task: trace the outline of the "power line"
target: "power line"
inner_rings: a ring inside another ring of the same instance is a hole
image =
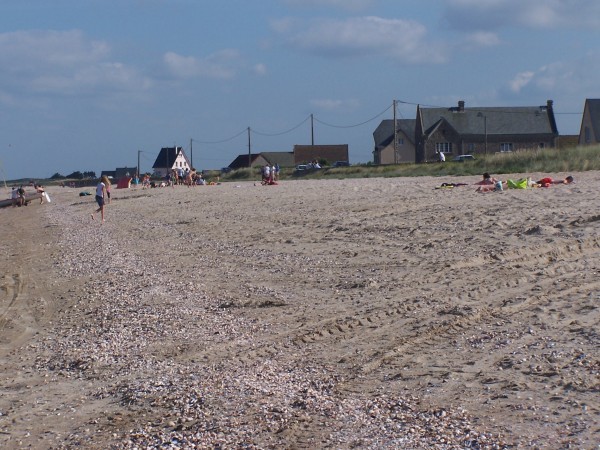
[[[215,144],[224,143],[232,140],[247,132],[247,128],[244,128],[243,130],[233,136],[230,137],[225,139],[214,141],[205,141],[194,139],[192,140],[194,141],[203,144]]]
[[[327,123],[316,118],[314,120],[322,124],[323,125],[335,128],[352,128],[364,125],[376,119],[388,111],[393,106],[388,106],[385,110],[373,117],[363,122],[356,124],[344,126],[342,125],[335,125]]]
[[[322,125],[334,128],[345,129],[360,127],[378,118],[394,107],[390,104],[386,109],[374,116],[366,120],[359,123],[348,125],[339,125],[328,123],[313,116],[314,120]],[[468,107],[467,109],[472,112],[492,113],[513,114],[532,114],[532,110],[524,111],[500,109],[492,107]],[[260,132],[250,128],[250,133],[266,137],[275,137],[291,133],[306,123],[312,116],[308,116],[296,125],[284,131],[271,133]],[[202,144],[219,144],[231,141],[248,132],[248,127],[232,136],[224,139],[216,140],[201,140],[193,139],[193,141]],[[405,100],[397,100],[396,102],[400,104],[429,108],[450,109],[448,106],[433,105],[422,103],[418,103]],[[581,115],[583,112],[558,112],[554,110],[554,115]],[[511,107],[514,108],[529,108],[527,107]]]
[[[304,120],[297,125],[285,131],[280,132],[276,133],[267,133],[259,132],[251,128],[251,132],[258,135],[270,137],[278,136],[282,135],[287,134],[295,130],[305,123],[307,122],[310,117],[311,116],[307,116]]]

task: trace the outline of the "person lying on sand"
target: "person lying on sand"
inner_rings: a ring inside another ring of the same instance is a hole
[[[478,185],[495,185],[495,184],[497,181],[497,179],[496,179],[489,174],[490,173],[485,172],[483,175],[483,179],[480,181],[473,184]]]
[[[538,181],[536,183],[542,187],[550,187],[551,185],[558,184],[570,184],[574,182],[574,178],[570,175],[568,176],[562,180],[554,180],[550,177],[545,177]]]
[[[492,185],[483,185],[479,186],[476,190],[476,192],[479,192],[486,193],[484,192],[502,191],[504,190],[503,185],[506,184],[499,180],[498,180]]]

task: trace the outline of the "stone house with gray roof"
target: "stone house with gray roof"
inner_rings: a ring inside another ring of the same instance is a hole
[[[465,101],[459,101],[457,107],[444,108],[418,107],[415,128],[416,162],[438,161],[440,151],[447,156],[453,157],[457,155],[506,152],[535,148],[555,148],[559,137],[554,114],[552,100],[548,100],[546,105],[522,107],[485,107],[465,108]]]
[[[585,103],[579,137],[579,145],[587,145],[600,144],[600,99],[586,99]]]

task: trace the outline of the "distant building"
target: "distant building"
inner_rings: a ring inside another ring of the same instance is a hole
[[[115,173],[115,177],[118,181],[119,180],[123,178],[134,178],[137,172],[137,167],[125,167],[123,168],[116,168]]]
[[[239,155],[230,163],[228,167],[234,170],[250,167],[263,166],[268,163],[266,159],[262,157],[260,153],[256,154],[243,154]]]
[[[168,175],[166,174],[175,169],[191,169],[191,165],[189,160],[182,147],[166,147],[161,149],[152,168],[153,168],[154,174],[162,177]]]
[[[329,163],[333,163],[339,161],[349,162],[348,144],[338,144],[336,145],[294,145],[293,152],[295,165],[308,163],[317,160],[325,160]]]
[[[552,100],[548,100],[546,105],[525,107],[485,107],[465,108],[465,101],[459,101],[457,107],[444,108],[418,107],[415,128],[416,162],[435,161],[439,159],[439,152],[453,156],[467,154],[506,152],[535,148],[556,147],[558,136]]]
[[[600,99],[586,99],[585,103],[579,137],[578,145],[585,145],[600,144]]]
[[[376,164],[388,164],[411,163],[415,163],[415,119],[401,119],[396,121],[396,128],[393,120],[383,120],[373,134],[375,145],[373,156],[373,162]],[[394,135],[396,132],[396,146],[394,146]]]
[[[280,167],[294,167],[294,152],[261,152],[260,154],[271,166],[276,164]]]

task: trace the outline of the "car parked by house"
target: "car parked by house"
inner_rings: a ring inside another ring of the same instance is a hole
[[[475,159],[473,155],[472,155],[466,154],[468,155],[458,155],[453,158],[453,161],[458,162],[460,162],[471,161]]]
[[[350,166],[350,163],[347,161],[335,161],[332,166],[333,167],[345,167]]]

